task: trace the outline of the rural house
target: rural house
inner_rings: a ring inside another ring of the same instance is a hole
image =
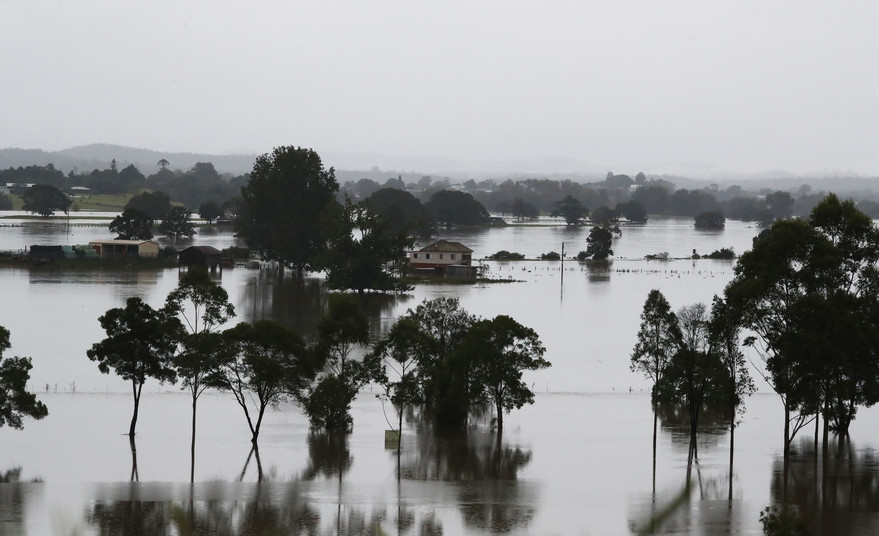
[[[430,269],[443,272],[445,273],[450,266],[470,266],[472,257],[473,250],[458,242],[443,240],[439,240],[416,251],[411,251],[409,255],[410,267],[416,270],[421,270]]]

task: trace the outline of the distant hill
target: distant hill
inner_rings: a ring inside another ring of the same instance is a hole
[[[220,173],[228,173],[239,175],[251,171],[256,155],[216,155],[176,152],[164,152],[106,144],[91,144],[57,151],[49,152],[37,149],[22,149],[14,148],[0,149],[0,169],[32,165],[46,165],[50,163],[66,173],[75,168],[80,172],[87,172],[93,169],[105,169],[109,167],[112,160],[116,160],[118,170],[133,163],[144,175],[150,175],[157,170],[157,162],[162,159],[168,160],[170,169],[190,170],[197,162],[211,162]]]

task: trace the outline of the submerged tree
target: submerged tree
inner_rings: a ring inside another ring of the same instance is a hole
[[[180,238],[191,238],[196,232],[195,227],[191,220],[191,213],[184,207],[180,205],[172,205],[165,214],[159,227],[159,231],[166,237],[176,240]]]
[[[562,217],[565,221],[567,225],[577,225],[590,213],[579,200],[568,194],[566,197],[556,203],[555,209],[551,213],[552,217]]]
[[[336,181],[333,168],[324,169],[320,156],[311,149],[289,146],[275,148],[272,153],[262,155],[257,158],[248,183],[242,189],[242,199],[236,219],[236,225],[239,235],[246,240],[248,246],[264,258],[278,262],[281,270],[285,267],[295,268],[300,275],[305,269],[310,268],[316,255],[323,252],[326,247],[326,238],[321,216],[328,206],[335,203],[335,195],[339,187]]]
[[[26,189],[22,194],[23,204],[22,209],[29,212],[38,214],[44,217],[50,217],[56,210],[60,210],[67,214],[72,203],[69,197],[62,192],[58,187],[50,184],[36,184]]]
[[[197,400],[209,386],[208,377],[223,363],[223,354],[227,348],[222,336],[214,330],[230,319],[235,315],[234,307],[229,301],[227,291],[211,280],[205,268],[191,267],[181,278],[178,286],[166,299],[166,307],[184,319],[188,334],[184,339],[182,351],[175,356],[174,366],[178,375],[183,381],[183,388],[189,389],[192,403],[191,466],[191,480],[194,481]]]
[[[534,394],[522,379],[523,371],[550,367],[550,363],[542,358],[545,350],[535,330],[521,325],[509,316],[499,315],[493,319],[478,321],[471,327],[455,353],[455,358],[467,363],[471,388],[470,396],[473,402],[486,402],[492,404],[496,410],[497,426],[499,432],[503,430],[503,415],[526,404],[534,404]]]
[[[587,241],[587,248],[585,251],[585,256],[597,260],[604,260],[613,255],[612,244],[613,235],[610,229],[603,227],[593,227],[590,231]]]
[[[123,379],[130,382],[134,401],[134,407],[128,435],[134,437],[142,389],[147,378],[154,378],[160,381],[175,382],[176,376],[172,363],[172,359],[182,335],[183,328],[173,311],[164,308],[156,310],[137,297],[131,297],[126,302],[125,308],[112,308],[99,318],[100,325],[107,332],[107,338],[93,345],[87,352],[89,359],[97,362],[100,371],[106,375],[112,370]]]
[[[367,346],[369,342],[369,321],[357,297],[346,294],[335,294],[330,296],[328,313],[318,323],[318,341],[312,351],[323,367],[325,373],[304,399],[304,407],[314,428],[349,431],[353,428],[353,420],[349,413],[351,404],[361,388],[375,378],[380,376],[381,358],[373,353],[366,353],[359,361],[354,352]]]
[[[48,416],[48,410],[43,403],[37,400],[35,394],[27,392],[27,385],[32,367],[31,359],[26,357],[18,357],[2,358],[2,353],[10,347],[10,332],[0,325],[0,427],[5,425],[19,430],[23,428],[23,418],[28,417],[38,420]]]
[[[261,320],[252,324],[241,323],[223,333],[227,347],[223,354],[225,358],[208,382],[210,386],[231,392],[244,413],[251,435],[251,442],[256,446],[265,411],[270,406],[275,406],[289,399],[303,400],[305,391],[316,373],[315,363],[298,333],[274,321]],[[251,404],[255,405],[255,415],[251,410]]]
[[[630,367],[633,372],[640,372],[653,382],[651,397],[654,408],[653,439],[653,458],[654,492],[655,490],[656,450],[658,415],[656,404],[658,387],[662,382],[670,360],[680,347],[682,338],[679,322],[669,303],[659,290],[655,289],[649,293],[641,314],[641,323],[637,336],[637,341],[632,353]]]
[[[109,225],[110,232],[118,234],[116,239],[123,240],[148,240],[153,238],[152,228],[153,224],[153,220],[145,213],[137,209],[130,208],[126,208],[122,213],[114,218]]]

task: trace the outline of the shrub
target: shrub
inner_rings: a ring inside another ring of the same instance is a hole
[[[706,258],[718,260],[730,260],[735,259],[736,256],[734,250],[731,248],[721,248],[720,250],[716,250],[710,254],[706,256]]]
[[[525,258],[523,254],[514,252],[510,252],[505,250],[501,250],[488,257],[491,260],[522,260]]]
[[[540,259],[543,260],[560,260],[560,255],[556,252],[552,251],[547,253],[541,254]]]

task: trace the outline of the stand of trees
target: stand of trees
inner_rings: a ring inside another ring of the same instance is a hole
[[[27,391],[27,385],[32,367],[31,359],[27,357],[13,357],[3,358],[2,354],[11,347],[9,330],[0,325],[0,427],[9,426],[19,430],[23,428],[23,418],[28,417],[38,420],[45,418],[48,414],[48,409],[43,403],[37,400],[35,394]]]

